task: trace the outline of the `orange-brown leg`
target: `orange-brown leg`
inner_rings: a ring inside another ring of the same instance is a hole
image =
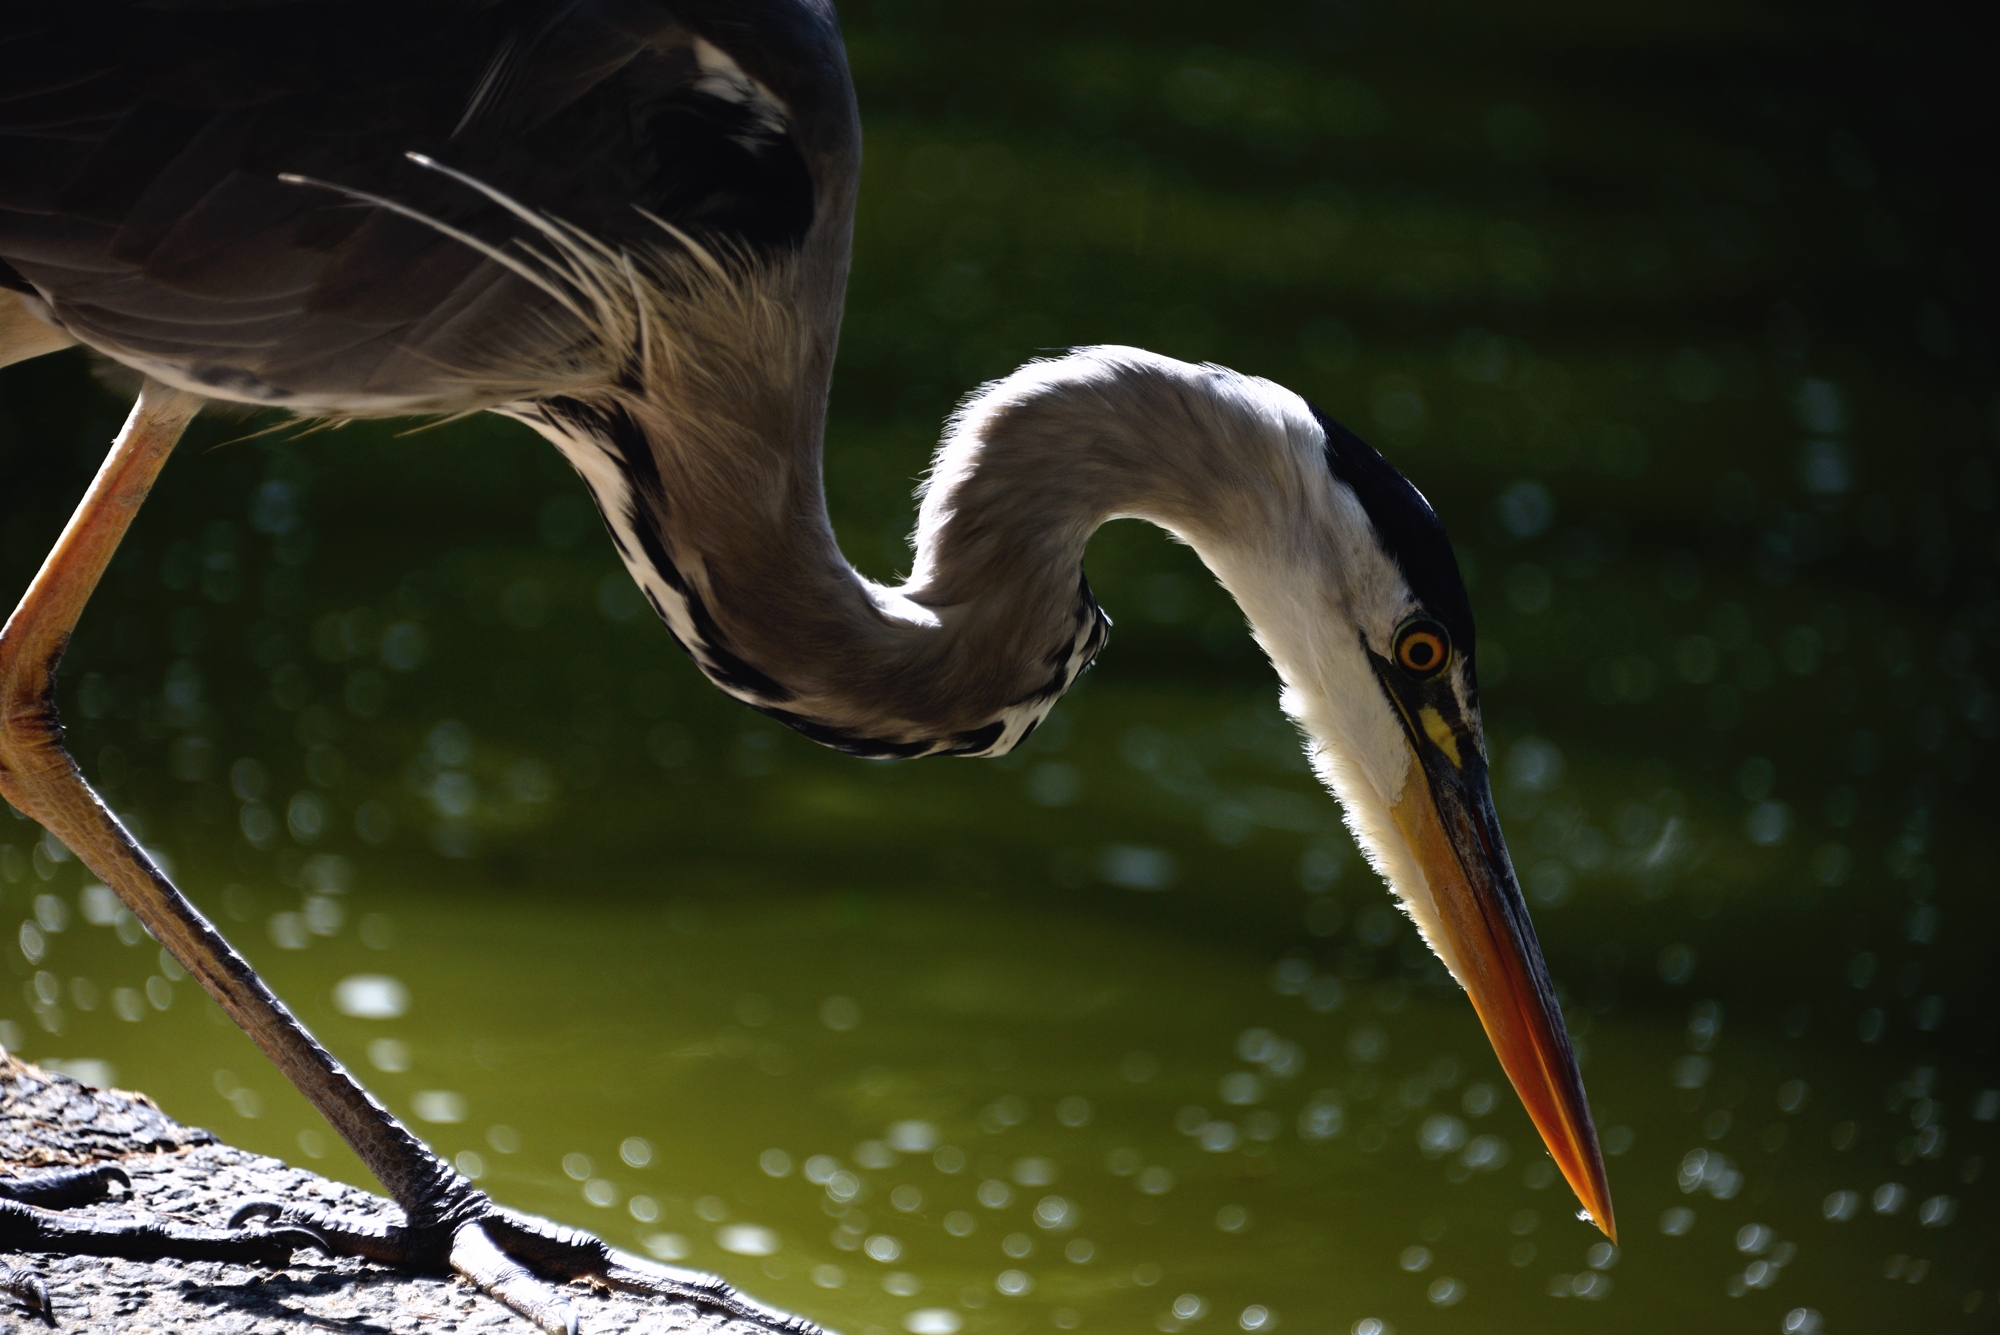
[[[0,636],[0,795],[51,831],[111,888],[343,1137],[406,1213],[406,1225],[388,1229],[333,1218],[317,1211],[255,1203],[237,1212],[229,1230],[75,1223],[37,1205],[0,1199],[0,1249],[257,1261],[286,1258],[293,1247],[316,1244],[405,1266],[454,1270],[550,1332],[575,1331],[574,1309],[526,1268],[689,1301],[775,1329],[811,1329],[740,1298],[717,1280],[662,1268],[614,1251],[595,1238],[497,1209],[373,1098],[280,1002],[249,965],[165,876],[88,784],[65,748],[55,705],[55,672],[84,607],[200,400],[148,380],[99,474]],[[245,1220],[262,1220],[273,1227],[240,1229]]]
[[[111,888],[361,1154],[399,1201],[434,1197],[434,1183],[409,1180],[403,1150],[421,1143],[399,1127],[400,1138],[383,1130],[392,1120],[288,1012],[245,962],[157,867],[85,780],[64,746],[55,703],[55,672],[84,607],[200,400],[149,381],[88,492],[0,636],[0,794],[53,833]]]
[[[333,1124],[401,1203],[435,1199],[440,1163],[424,1179],[412,1179],[409,1149],[422,1147],[306,1031],[244,961],[156,866],[85,780],[64,746],[55,703],[55,672],[81,613],[181,433],[201,406],[197,397],[148,382],[88,492],[0,636],[0,795],[52,832],[107,884]]]

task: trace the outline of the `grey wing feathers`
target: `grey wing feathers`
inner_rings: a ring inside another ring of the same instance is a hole
[[[656,243],[660,232],[639,210],[749,251],[797,246],[853,159],[852,134],[825,141],[824,126],[755,124],[754,110],[701,92],[708,29],[754,69],[763,53],[778,106],[852,106],[830,14],[811,3],[670,7],[651,0],[347,0],[333,5],[273,0],[67,0],[0,19],[0,283],[38,295],[75,336],[133,365],[167,367],[225,397],[356,411],[451,411],[485,406],[496,391],[464,368],[535,350],[498,343],[565,338],[561,307],[505,266],[437,229],[331,189],[286,183],[288,173],[394,201],[508,253],[532,230],[491,200],[406,156],[424,152],[536,210],[559,216],[613,246]]]

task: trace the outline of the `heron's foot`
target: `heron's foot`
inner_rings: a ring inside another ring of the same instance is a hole
[[[80,1217],[63,1214],[61,1208],[105,1200],[118,1185],[130,1196],[130,1180],[116,1165],[0,1179],[0,1252],[215,1261],[275,1269],[287,1266],[298,1249],[368,1259],[398,1270],[457,1275],[553,1335],[578,1335],[578,1311],[562,1287],[579,1283],[743,1320],[773,1335],[820,1335],[816,1326],[748,1299],[715,1276],[661,1265],[615,1249],[593,1235],[501,1208],[454,1174],[424,1223],[392,1223],[273,1200],[254,1200],[238,1206],[221,1229],[156,1218]],[[0,1291],[55,1325],[46,1285],[33,1271],[0,1264]]]
[[[229,1220],[232,1228],[260,1223],[275,1230],[296,1227],[324,1240],[332,1252],[368,1258],[397,1268],[452,1272],[553,1335],[577,1335],[580,1317],[562,1286],[578,1283],[700,1309],[731,1319],[743,1319],[777,1335],[821,1335],[816,1325],[752,1301],[715,1276],[661,1265],[615,1249],[593,1235],[496,1206],[482,1193],[461,1188],[439,1222],[424,1225],[390,1224],[270,1201],[251,1202],[239,1208]]]

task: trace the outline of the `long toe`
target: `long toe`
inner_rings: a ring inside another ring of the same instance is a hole
[[[364,1258],[399,1269],[443,1273],[450,1268],[451,1233],[439,1227],[419,1229],[381,1219],[340,1213],[269,1199],[253,1199],[238,1204],[227,1219],[230,1229],[281,1231],[290,1228],[311,1237],[325,1254]]]
[[[168,1258],[196,1261],[215,1261],[271,1267],[287,1266],[294,1251],[306,1249],[330,1250],[324,1240],[308,1229],[289,1225],[274,1228],[218,1229],[192,1226],[158,1219],[82,1218],[0,1198],[0,1251],[105,1256],[147,1260]]]
[[[128,1196],[132,1190],[131,1180],[123,1168],[115,1164],[100,1164],[77,1168],[62,1168],[0,1178],[0,1198],[48,1209],[64,1209],[93,1203],[110,1197],[114,1183],[121,1185]]]
[[[574,1307],[554,1289],[504,1253],[489,1235],[482,1220],[461,1225],[454,1236],[451,1257],[452,1266],[471,1283],[553,1335],[578,1335],[578,1318]]]
[[[759,1328],[794,1335],[826,1335],[822,1328],[809,1320],[757,1302],[718,1277],[709,1274],[664,1266],[613,1248],[604,1271],[596,1277],[611,1288],[688,1303],[717,1312],[730,1319],[756,1323]]]
[[[766,1306],[741,1293],[717,1276],[658,1264],[608,1246],[595,1236],[510,1210],[496,1209],[483,1223],[488,1240],[508,1256],[541,1272],[653,1299],[692,1306],[776,1335],[825,1335],[821,1328],[807,1320]]]

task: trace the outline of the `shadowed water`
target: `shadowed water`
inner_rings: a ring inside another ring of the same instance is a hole
[[[1088,574],[1117,625],[1105,657],[1021,753],[996,762],[865,763],[821,751],[706,688],[617,570],[581,488],[544,444],[500,422],[255,436],[243,422],[199,423],[122,552],[66,663],[61,704],[84,768],[299,1013],[387,1102],[503,1201],[705,1269],[849,1334],[1104,1330],[1816,1332],[1993,1330],[2000,1219],[1987,1166],[2000,1109],[1993,975],[1994,396],[1978,195],[1939,155],[1956,85],[1927,71],[1956,57],[1856,12],[1822,28],[1780,9],[1718,13],[1338,5],[981,11],[882,3],[846,14],[870,149],[828,462],[830,500],[848,553],[877,578],[907,561],[908,493],[954,395],[1041,349],[1108,339],[1221,362],[1292,385],[1378,443],[1432,497],[1458,542],[1475,603],[1498,798],[1603,1130],[1623,1249],[1581,1223],[1463,1000],[1391,905],[1308,772],[1242,622],[1185,550],[1121,524],[1092,545]],[[361,1168],[66,852],[0,809],[1,1043],[24,1056],[139,1090],[236,1143],[365,1183]],[[0,588],[24,586],[123,412],[73,353],[0,376]]]

